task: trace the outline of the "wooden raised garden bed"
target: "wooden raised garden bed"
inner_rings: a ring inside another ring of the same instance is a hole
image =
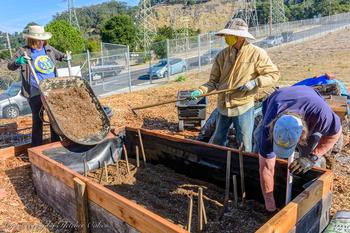
[[[45,151],[63,146],[60,142],[28,149],[33,172],[33,181],[40,198],[57,210],[72,223],[77,223],[77,213],[76,196],[74,188],[75,184],[80,183],[86,186],[87,214],[91,232],[147,232],[151,233],[160,232],[187,232],[184,227],[173,219],[171,221],[157,214],[129,199],[111,190],[108,185],[104,186],[93,180],[74,171],[44,155]],[[293,178],[293,199],[288,205],[284,206],[285,198],[287,163],[281,159],[276,162],[275,193],[276,202],[280,210],[259,228],[256,232],[321,232],[329,222],[329,211],[331,203],[332,189],[332,171],[319,169],[313,169],[302,176]],[[240,182],[239,150],[213,145],[192,140],[178,138],[145,130],[140,130],[147,163],[160,164],[201,182],[213,183],[223,190],[225,186],[226,158],[228,149],[232,153],[231,168],[231,175],[237,175],[238,187],[240,187]],[[260,189],[258,156],[256,154],[243,152],[243,158],[245,178],[246,199],[264,204]],[[137,129],[126,128],[124,141],[130,159],[135,158],[136,146],[141,147]],[[225,196],[222,192],[222,202]],[[140,151],[141,163],[142,157]]]

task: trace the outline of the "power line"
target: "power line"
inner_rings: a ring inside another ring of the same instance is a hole
[[[68,4],[69,21],[72,26],[78,28],[76,29],[80,30],[80,28],[78,20],[75,9],[74,5],[74,0],[67,0]]]
[[[156,16],[154,11],[155,5],[152,6],[151,1],[152,0],[140,0],[138,7],[138,11],[137,13],[136,20],[139,25],[141,25],[141,35],[138,39],[139,43],[137,44],[142,45],[142,46],[145,50],[150,47],[151,44],[157,32],[156,23]]]
[[[270,36],[272,33],[272,25],[278,23],[285,23],[286,21],[284,5],[284,0],[270,0],[270,7],[269,22],[269,26],[270,32],[269,30]]]
[[[258,19],[256,7],[256,0],[238,0],[234,1],[234,10],[230,19],[230,20],[236,18],[240,18],[246,21],[247,24],[251,27],[258,27]]]

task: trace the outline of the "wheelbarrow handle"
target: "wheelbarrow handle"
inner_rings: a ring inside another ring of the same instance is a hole
[[[33,75],[35,80],[38,85],[38,87],[40,82],[35,71],[32,65],[31,60],[32,60],[28,55],[26,51],[24,51],[24,57],[27,61],[28,67],[29,65],[30,70]]]
[[[149,108],[163,105],[167,104],[174,103],[182,101],[191,100],[191,97],[187,97],[185,98],[178,98],[180,99],[166,101],[153,104],[146,105],[138,107],[132,108],[133,113],[136,114],[135,110],[137,110]],[[238,89],[234,88],[229,88],[231,89],[226,89],[218,91],[208,93],[204,94],[201,95],[196,98],[204,97],[223,93],[230,92]]]

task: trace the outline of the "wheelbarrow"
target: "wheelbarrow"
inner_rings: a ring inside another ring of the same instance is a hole
[[[103,108],[87,81],[79,77],[75,76],[63,77],[58,77],[49,79],[45,79],[40,82],[37,76],[30,61],[27,62],[33,75],[35,80],[38,84],[41,95],[41,99],[45,110],[49,118],[51,126],[56,133],[60,136],[69,140],[76,143],[84,145],[94,145],[98,144],[103,141],[106,137],[110,130],[110,122]],[[93,135],[89,135],[84,138],[78,138],[73,135],[71,135],[64,131],[64,127],[65,122],[55,117],[55,113],[53,109],[47,98],[51,91],[59,89],[68,89],[74,87],[80,87],[85,88],[91,98],[90,102],[97,111],[98,117],[102,120],[103,125],[98,133]],[[26,55],[25,53],[26,59],[31,59]]]

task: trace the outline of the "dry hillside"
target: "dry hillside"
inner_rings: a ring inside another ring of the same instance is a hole
[[[201,33],[204,33],[212,31],[216,31],[224,26],[227,21],[231,15],[233,11],[233,1],[225,0],[211,0],[211,1],[204,3],[185,6],[183,4],[165,5],[160,5],[155,8],[156,15],[157,19],[157,27],[168,26],[172,26],[175,28],[180,28],[187,27],[191,28],[195,30],[199,29]]]

